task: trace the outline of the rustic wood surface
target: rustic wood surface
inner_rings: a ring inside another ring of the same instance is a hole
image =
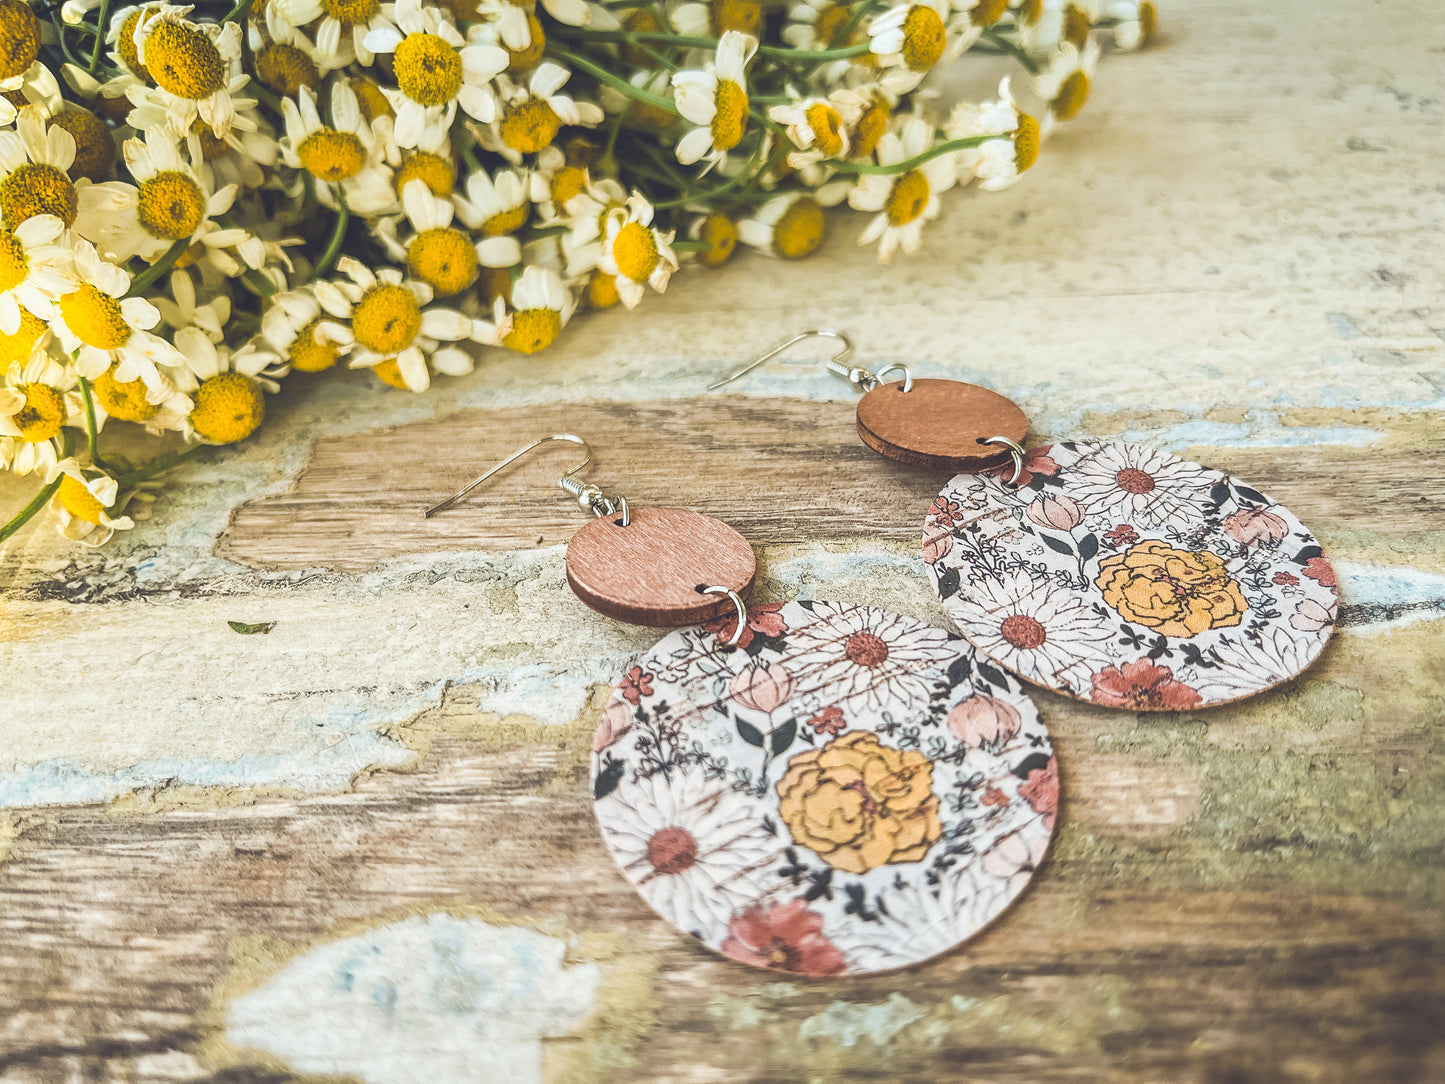
[[[688,271],[636,312],[581,317],[561,347],[535,359],[502,355],[415,398],[352,373],[293,380],[257,440],[191,465],[109,549],[79,552],[38,523],[0,549],[0,1081],[782,1081],[815,1080],[1436,1081],[1445,1075],[1445,317],[1440,308],[1445,29],[1435,2],[1163,4],[1165,40],[1140,56],[1104,58],[1094,100],[1016,189],[949,200],[917,257],[882,271],[853,242],[864,223],[839,214],[820,258],[795,266],[744,256],[715,274]],[[917,375],[970,380],[1009,396],[1032,418],[1031,440],[1112,436],[1147,440],[1228,471],[1286,503],[1319,537],[1341,574],[1341,629],[1316,667],[1265,697],[1190,715],[1136,716],[1037,694],[1061,761],[1060,825],[1046,864],[1014,908],[972,943],[926,966],[852,982],[776,980],[697,950],[651,914],[612,865],[591,819],[586,773],[591,732],[610,684],[657,635],[594,615],[567,589],[562,545],[585,520],[553,483],[569,461],[561,452],[519,464],[462,506],[428,521],[420,513],[512,449],[550,431],[582,432],[599,452],[587,479],[642,504],[686,506],[721,518],[758,546],[756,600],[837,597],[945,623],[917,556],[922,515],[941,477],[880,458],[858,440],[851,389],[822,370],[819,343],[711,395],[703,387],[779,338],[813,325],[848,330],[868,368],[906,360]],[[226,621],[276,622],[266,635],[236,635]],[[0,506],[23,504],[24,489],[2,481]]]

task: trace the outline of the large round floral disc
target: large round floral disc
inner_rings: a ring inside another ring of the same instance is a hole
[[[961,631],[983,655],[1032,682],[1099,704],[1133,710],[1185,710],[1238,700],[1292,679],[1316,659],[1330,636],[1337,613],[1335,574],[1314,536],[1289,511],[1258,491],[1224,474],[1146,446],[1115,442],[1064,442],[1028,451],[1017,489],[1000,480],[1013,470],[954,477],[928,510],[922,548],[937,592]]]
[[[736,628],[734,616],[671,633],[629,670],[606,708],[594,744],[592,773],[600,831],[623,872],[657,913],[716,952],[758,967],[806,975],[862,974],[908,966],[946,951],[987,925],[1021,892],[1044,855],[1053,829],[1058,795],[1058,772],[1048,736],[1026,694],[1005,674],[978,659],[963,639],[911,618],[868,607],[820,601],[752,606],[737,649],[724,646]]]

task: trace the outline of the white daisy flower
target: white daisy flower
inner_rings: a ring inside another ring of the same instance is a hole
[[[518,164],[525,154],[534,154],[551,145],[563,125],[594,127],[605,118],[601,107],[592,102],[578,102],[560,92],[572,74],[565,68],[551,62],[543,62],[533,71],[525,88],[504,77],[499,80],[507,103],[490,130],[483,130],[483,145]]]
[[[533,45],[533,32],[539,27],[535,14],[535,3],[524,0],[477,0],[475,6],[477,22],[496,25],[506,48],[516,52],[528,50]],[[591,25],[596,17],[604,21],[612,22],[604,8],[590,4],[585,0],[543,0],[543,7],[551,17],[566,25],[581,27]]]
[[[297,372],[319,372],[331,368],[351,349],[348,344],[335,342],[324,327],[326,316],[313,286],[307,286],[297,290],[280,292],[271,298],[271,303],[262,316],[261,335],[266,345]],[[345,318],[345,312],[339,310],[328,314],[336,318]]]
[[[556,340],[576,309],[577,301],[556,270],[533,265],[526,266],[512,287],[511,298],[513,309],[510,330],[501,338],[501,344],[512,350],[526,354],[536,353],[550,345]]]
[[[198,302],[194,282],[188,270],[174,271],[169,278],[170,298],[156,296],[151,299],[161,316],[162,321],[174,329],[194,327],[200,330],[214,343],[223,342],[225,327],[230,318],[232,310],[231,299],[226,292],[218,292],[205,303]]]
[[[224,137],[233,124],[238,106],[233,97],[250,81],[240,68],[242,26],[235,22],[198,24],[185,19],[193,7],[163,5],[142,12],[133,33],[138,63],[155,83],[155,87],[131,87],[126,94],[136,108],[149,104],[163,109],[187,128],[198,116],[217,137]],[[132,126],[148,127],[131,119]]]
[[[22,308],[43,319],[50,319],[55,298],[73,289],[75,281],[71,248],[64,241],[64,223],[49,213],[28,217],[13,230],[0,229],[0,333],[13,336],[21,329]]]
[[[814,192],[792,192],[772,198],[755,211],[753,217],[738,222],[739,239],[751,247],[771,256],[787,259],[802,259],[815,251],[824,239],[826,227],[824,208],[835,206],[848,196],[851,182],[833,182]]]
[[[566,265],[566,274],[571,279],[595,269],[600,259],[608,214],[614,209],[626,209],[628,193],[615,178],[593,180],[589,178],[585,187],[567,197],[563,213],[547,221],[546,225],[564,225],[568,231],[561,236],[561,246]]]
[[[132,277],[121,268],[101,258],[92,242],[77,238],[74,242],[75,266],[79,282],[73,291],[58,297],[52,326],[66,352],[74,356],[78,374],[92,380],[118,362],[115,378],[123,383],[141,378],[148,388],[169,393],[172,389],[160,372],[160,367],[181,367],[186,363],[174,346],[149,332],[160,320],[159,310],[143,298],[127,296]]]
[[[483,266],[495,268],[513,266],[521,260],[521,248],[513,235],[525,225],[531,212],[529,196],[530,180],[527,171],[501,169],[492,174],[480,169],[472,173],[466,179],[465,197],[457,196],[454,201],[458,216],[468,228],[484,235],[476,247],[478,258]]]
[[[749,108],[745,68],[757,50],[757,39],[735,31],[728,31],[719,38],[716,55],[702,71],[679,71],[671,77],[677,109],[685,119],[698,126],[684,135],[677,145],[676,156],[681,163],[689,165],[706,158],[710,168],[725,161],[727,152],[737,146],[746,131]]]
[[[1071,43],[1064,43],[1049,65],[1033,81],[1033,90],[1038,97],[1049,103],[1049,111],[1045,119],[1045,125],[1074,119],[1082,109],[1090,94],[1093,75],[1100,51],[1096,42],[1090,39],[1081,52]]]
[[[906,172],[886,174],[864,174],[847,199],[851,207],[859,210],[879,212],[859,238],[860,245],[880,241],[879,259],[886,264],[899,246],[909,254],[918,251],[924,222],[936,218],[939,210],[938,196],[957,182],[957,164],[952,154],[941,154]],[[891,166],[910,160],[925,152],[933,145],[935,133],[931,123],[918,116],[910,116],[904,120],[898,133],[887,133],[880,139],[876,154],[878,165]]]
[[[29,106],[19,111],[14,130],[0,131],[0,205],[4,227],[13,230],[28,218],[38,215],[54,215],[68,228],[75,223],[78,203],[77,189],[67,174],[75,159],[75,141],[71,134],[59,126],[46,127],[46,114],[40,106]]]
[[[364,67],[373,66],[375,55],[364,43],[368,33],[395,27],[384,5],[378,0],[274,0],[266,5],[265,17],[268,31],[277,41],[290,42],[302,27],[314,27],[315,45],[318,52],[329,58],[339,58],[350,53]]]
[[[940,63],[957,57],[980,37],[982,31],[966,16],[951,16],[948,0],[905,0],[872,20],[869,26],[870,49],[885,72],[879,81],[892,94],[903,94],[915,89],[925,76]]]
[[[337,79],[331,86],[331,126],[323,124],[312,91],[303,87],[296,99],[284,98],[281,105],[287,131],[278,144],[285,163],[295,168],[304,169],[322,183],[315,185],[318,202],[333,208],[338,206],[333,186],[338,186],[349,210],[366,217],[394,209],[396,199],[382,158],[383,150],[371,125],[363,118],[355,92],[346,81]]]
[[[849,127],[856,122],[862,111],[857,95],[848,90],[824,98],[815,96],[798,99],[786,105],[771,107],[768,112],[769,118],[786,127],[788,136],[799,150],[789,153],[786,160],[789,166],[801,172],[818,163],[831,159],[846,159],[849,154]]]
[[[40,20],[25,0],[0,5],[0,38],[6,43],[0,53],[0,91],[9,95],[20,90],[28,101],[54,101],[58,91],[53,74],[39,57],[42,35]],[[13,104],[8,102],[13,117]],[[5,118],[5,124],[12,118]]]
[[[379,119],[371,122],[379,143],[383,147],[386,160],[393,170],[392,185],[398,202],[407,183],[414,179],[422,180],[433,194],[442,198],[452,198],[456,189],[458,170],[450,138],[450,130],[439,126],[426,129],[415,148],[401,149],[390,136],[390,128]]]
[[[354,55],[348,42],[339,53],[328,54],[319,49],[302,30],[292,29],[285,41],[271,37],[256,21],[248,25],[247,39],[251,54],[251,67],[258,83],[283,98],[292,97],[303,87],[316,90],[327,73],[347,66],[354,61]]]
[[[619,297],[627,308],[633,308],[642,300],[644,283],[660,293],[665,291],[671,273],[678,268],[678,259],[670,246],[675,234],[652,229],[653,206],[637,192],[627,199],[626,208],[612,208],[607,212],[597,267],[606,274],[614,276]]]
[[[1110,5],[1108,12],[1114,23],[1113,31],[1115,46],[1122,51],[1133,51],[1148,43],[1157,31],[1158,19],[1157,6],[1150,0],[1118,0]]]
[[[786,23],[781,31],[782,40],[794,49],[809,51],[822,51],[860,43],[865,38],[861,26],[855,24],[847,43],[836,39],[851,18],[852,6],[835,0],[804,0],[788,7]],[[839,62],[828,62],[821,74],[825,83],[832,83],[853,61],[846,60]]]
[[[215,344],[198,328],[183,328],[175,334],[176,344],[199,385],[193,395],[194,405],[184,424],[187,439],[198,437],[210,444],[229,444],[245,439],[262,423],[265,411],[264,392],[276,392],[280,388],[275,378],[286,372],[277,353],[248,346],[234,352],[225,346]]]
[[[1036,161],[1039,149],[1040,127],[1035,118],[1018,110],[1010,92],[1010,79],[1006,76],[999,83],[999,98],[981,103],[960,103],[952,110],[944,127],[948,139],[953,140],[997,134],[1001,137],[957,152],[958,178],[963,185],[976,178],[983,190],[996,191],[1009,187]]]
[[[1137,528],[1173,527],[1182,532],[1198,525],[1209,488],[1219,476],[1205,468],[1146,445],[1122,442],[1078,443],[1079,458],[1065,467],[1066,493],[1081,503],[1091,519],[1107,520],[1110,524],[1130,524]]]
[[[471,117],[489,124],[497,115],[497,97],[490,81],[506,69],[509,59],[505,50],[494,46],[469,45],[442,9],[423,5],[422,0],[397,0],[394,9],[395,26],[369,31],[364,43],[373,53],[392,53],[392,70],[398,88],[382,88],[396,113],[395,138],[400,147],[416,147],[426,127],[438,124],[449,129],[459,106]]]
[[[760,4],[751,2],[733,3],[728,0],[707,0],[701,3],[684,3],[676,5],[668,14],[669,21],[678,34],[686,36],[708,36],[718,38],[729,32],[739,32],[758,39],[763,31],[763,10]]]
[[[513,237],[486,237],[476,240],[468,232],[451,225],[458,209],[453,200],[437,198],[419,178],[408,182],[403,192],[403,207],[413,232],[404,242],[396,235],[396,219],[388,219],[378,223],[376,233],[394,259],[405,261],[410,275],[431,287],[436,297],[450,297],[461,293],[476,281],[481,266],[511,266],[521,259],[520,245]]]
[[[25,363],[11,362],[0,390],[0,467],[21,475],[33,472],[49,473],[60,459],[58,441],[63,426],[84,426],[83,404],[74,371],[39,349]]]
[[[472,320],[453,309],[428,306],[434,294],[431,287],[388,267],[374,273],[349,255],[338,262],[338,269],[352,281],[348,290],[335,283],[316,283],[316,296],[333,319],[323,321],[317,332],[350,353],[350,368],[376,368],[389,363],[408,390],[425,391],[430,382],[429,365],[448,375],[460,375],[473,369],[472,355],[457,347],[438,348],[439,341],[492,341],[499,335],[496,325]]]
[[[766,829],[753,800],[732,791],[725,783],[709,783],[700,771],[645,776],[613,791],[597,803],[597,818],[608,844],[622,871],[654,909],[681,928],[701,937],[703,932],[726,928],[733,911],[757,901],[772,886],[763,872],[781,854],[783,843]]]
[[[74,457],[62,460],[47,472],[46,485],[60,478],[60,484],[49,506],[59,515],[59,530],[62,536],[89,546],[103,546],[117,530],[129,530],[135,525],[131,518],[120,514],[123,503],[119,498],[117,481],[108,475],[85,470]]]
[[[120,264],[134,256],[152,263],[179,241],[189,242],[197,236],[206,221],[231,209],[237,191],[231,184],[215,192],[209,191],[199,171],[181,156],[179,145],[164,128],[149,131],[143,139],[127,139],[123,149],[127,167],[139,186],[115,180],[87,186],[79,192],[79,212],[73,228],[76,234],[95,243],[106,259]]]

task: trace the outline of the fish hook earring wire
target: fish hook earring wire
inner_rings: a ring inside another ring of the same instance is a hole
[[[841,349],[824,364],[827,370],[867,392],[883,384],[885,375],[895,371],[903,373],[902,391],[911,392],[913,385],[912,375],[907,366],[900,363],[891,364],[875,373],[865,368],[845,364],[852,356],[854,348],[850,338],[834,329],[806,329],[751,360],[742,367],[707,387],[706,391],[713,391],[737,380],[799,343],[814,338],[828,338],[842,343]]]

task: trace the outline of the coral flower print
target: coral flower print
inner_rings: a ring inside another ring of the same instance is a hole
[[[744,629],[735,646],[744,651],[749,648],[756,634],[771,638],[779,637],[786,632],[786,626],[779,614],[782,604],[749,605]],[[729,613],[702,624],[705,630],[724,642],[730,641],[737,629],[737,618],[735,614]]]
[[[1040,467],[1038,451],[1048,451],[1049,472],[1015,488],[997,474],[959,475],[942,490],[924,521],[923,560],[941,600],[964,636],[982,653],[1025,678],[1073,696],[1135,711],[1179,711],[1236,700],[1294,677],[1320,654],[1338,614],[1334,570],[1309,532],[1285,507],[1225,474],[1137,444],[1064,441],[1024,456]],[[949,546],[939,547],[935,510],[958,504],[970,528],[948,536]]]
[[[1011,679],[983,663],[964,642],[913,619],[875,609],[821,601],[753,607],[747,621],[759,626],[747,651],[720,645],[717,630],[700,626],[673,631],[627,670],[603,712],[594,742],[592,778],[598,825],[623,874],[662,917],[715,952],[755,967],[800,974],[859,974],[905,966],[945,952],[991,922],[1023,888],[1029,874],[1016,865],[996,875],[979,858],[1010,836],[1028,853],[1042,854],[1053,829],[1058,798],[1050,742],[1033,706]]]

